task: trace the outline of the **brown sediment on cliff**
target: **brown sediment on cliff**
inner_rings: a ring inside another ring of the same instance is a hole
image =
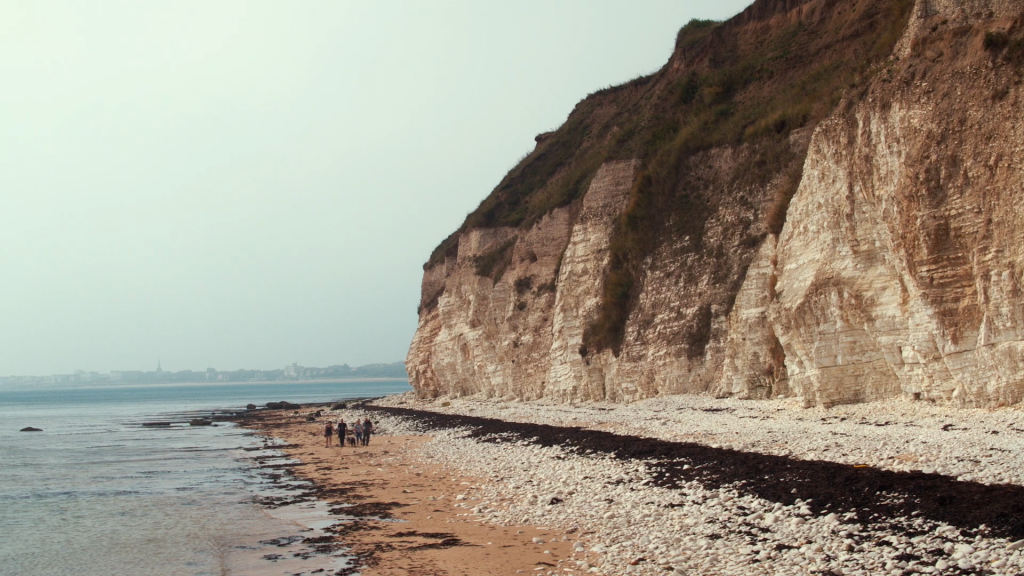
[[[881,0],[858,2],[761,0],[727,23],[693,22],[681,30],[673,56],[660,72],[590,95],[511,172],[425,264],[419,326],[406,362],[411,382],[421,395],[626,401],[666,394],[690,393],[746,397],[801,396],[806,406],[871,401],[900,395],[967,406],[999,406],[1024,400],[1024,254],[1021,243],[1024,166],[1012,160],[1021,154],[1021,78],[1024,73],[1024,28],[1020,4],[1001,0]]]

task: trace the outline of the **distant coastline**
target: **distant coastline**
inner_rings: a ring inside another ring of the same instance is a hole
[[[179,387],[202,386],[236,386],[260,384],[296,385],[307,384],[345,384],[375,382],[408,382],[408,378],[390,377],[354,377],[350,378],[326,379],[291,380],[237,381],[203,381],[181,382],[120,382],[42,383],[0,384],[0,388],[5,388],[11,390],[28,388],[65,389],[97,389]]]
[[[74,373],[43,376],[12,376],[0,377],[0,386],[21,385],[54,387],[59,386],[106,386],[129,385],[256,383],[261,382],[298,383],[394,380],[409,380],[403,362],[370,364],[351,368],[347,364],[324,367],[305,367],[294,363],[281,369],[266,370],[256,369],[241,369],[230,371],[219,371],[211,367],[203,371],[184,370],[175,372],[162,370],[158,361],[156,371],[123,371],[113,370],[106,374],[79,370]]]

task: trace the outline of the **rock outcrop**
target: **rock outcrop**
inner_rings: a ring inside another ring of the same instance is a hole
[[[818,59],[841,53],[872,21],[907,2],[879,0],[844,13],[843,1],[757,1],[749,10],[694,41],[682,35],[671,62],[650,80],[587,98],[559,132],[538,139],[538,150],[517,167],[467,224],[439,250],[425,268],[419,325],[406,362],[411,382],[421,396],[483,395],[503,398],[626,401],[666,394],[693,393],[746,397],[802,396],[805,406],[869,401],[896,396],[974,406],[1003,406],[1024,400],[1024,102],[1024,13],[1019,3],[1000,0],[917,0],[881,58],[869,62],[819,118],[809,111],[799,127],[790,115],[750,120],[741,140],[685,149],[669,164],[627,142],[623,109],[638,115],[687,101],[687,80],[699,72],[711,79],[716,60],[738,43],[816,25],[820,36],[834,34],[834,46],[816,48]],[[638,210],[653,170],[669,165],[674,186],[654,218]],[[624,286],[625,316],[612,346],[591,337],[615,302],[617,282]],[[726,114],[753,105],[765,90],[783,90],[780,80],[760,80],[737,87]],[[628,227],[643,215],[653,238],[643,251],[629,247]],[[536,217],[492,222],[506,204],[523,215],[535,206],[546,207]],[[721,110],[709,80],[695,89],[709,110]],[[562,162],[534,182],[529,176],[555,157]],[[758,141],[762,123],[777,134]],[[535,195],[521,202],[516,189]]]

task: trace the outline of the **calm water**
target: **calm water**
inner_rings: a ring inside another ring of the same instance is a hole
[[[0,391],[0,576],[130,576],[284,575],[344,565],[344,558],[314,557],[307,560],[292,556],[302,545],[280,547],[267,541],[317,533],[308,531],[326,525],[323,506],[303,505],[298,509],[265,510],[251,502],[255,494],[275,491],[253,466],[253,456],[274,454],[262,449],[264,440],[231,424],[209,427],[143,428],[142,421],[185,418],[214,409],[232,409],[270,401],[319,402],[404,392],[411,388],[404,382],[348,382],[328,384],[291,384],[181,385]],[[41,433],[19,433],[26,425],[44,429]],[[277,562],[263,559],[268,553],[282,556]]]

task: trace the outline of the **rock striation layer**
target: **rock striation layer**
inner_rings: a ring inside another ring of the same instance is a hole
[[[636,154],[605,157],[595,168],[578,198],[545,211],[542,217],[508,226],[467,226],[452,237],[446,254],[425,266],[419,325],[406,362],[412,385],[422,397],[479,395],[512,399],[603,400],[624,402],[668,394],[692,393],[745,398],[800,397],[805,406],[865,402],[900,396],[977,407],[1007,406],[1024,400],[1024,135],[1021,80],[1024,75],[1024,13],[1019,3],[999,0],[917,0],[889,56],[877,62],[820,122],[786,131],[769,178],[750,181],[738,176],[765,163],[767,145],[752,141],[697,150],[680,157],[674,169],[684,176],[675,195],[690,203],[665,218],[645,259],[629,268],[634,281],[618,348],[588,348],[588,333],[605,307],[618,234],[637,202],[636,190],[651,162]],[[805,21],[832,23],[843,2],[759,2],[725,26],[736,37]],[[683,45],[647,90],[653,92],[715,58]],[[769,222],[792,182],[796,184],[779,230]],[[632,88],[628,86],[611,101],[598,101],[591,118],[607,115]],[[543,159],[557,135],[538,137],[538,158]],[[566,175],[568,168],[537,184],[540,188]]]

